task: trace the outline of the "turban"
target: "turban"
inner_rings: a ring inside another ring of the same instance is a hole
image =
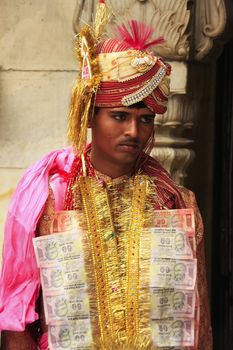
[[[153,40],[154,29],[142,23],[132,20],[128,22],[128,27],[124,24],[117,27],[118,37],[103,40],[103,35],[106,24],[109,19],[110,10],[103,0],[98,3],[95,20],[93,26],[85,26],[77,36],[76,49],[81,68],[76,82],[73,89],[70,108],[68,130],[68,136],[73,146],[78,152],[82,152],[86,142],[87,126],[93,115],[95,106],[100,107],[111,107],[130,106],[142,101],[149,109],[155,113],[162,114],[166,111],[166,107],[169,93],[170,75],[171,67],[161,59],[148,49],[165,41],[162,37]]]
[[[147,107],[155,113],[162,114],[166,111],[166,107],[169,93],[169,85],[170,65],[163,62],[161,58],[156,57],[153,53],[141,50],[137,50],[131,47],[126,42],[115,39],[108,39],[97,45],[97,55],[101,76],[101,80],[96,94],[95,105],[99,107],[108,107],[129,106],[138,102],[143,101]]]

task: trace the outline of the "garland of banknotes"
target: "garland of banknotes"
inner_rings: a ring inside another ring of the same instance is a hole
[[[198,339],[199,300],[196,285],[197,268],[194,218],[193,209],[163,210],[153,210],[154,203],[155,179],[139,175],[132,178],[127,178],[117,184],[90,177],[80,177],[73,188],[75,210],[55,213],[50,231],[56,234],[34,238],[34,244],[37,261],[40,268],[46,321],[49,329],[49,344],[51,350],[61,350],[65,348],[83,350],[98,349],[137,350],[196,350]]]

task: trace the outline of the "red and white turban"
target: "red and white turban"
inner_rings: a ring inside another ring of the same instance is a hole
[[[143,101],[147,107],[155,113],[162,114],[166,111],[166,107],[169,93],[169,85],[170,81],[169,77],[171,69],[169,65],[153,54],[145,50],[138,50],[130,47],[128,43],[114,39],[108,39],[98,44],[96,52],[101,76],[101,81],[96,96],[95,105],[99,107],[108,107],[129,106],[138,102]]]

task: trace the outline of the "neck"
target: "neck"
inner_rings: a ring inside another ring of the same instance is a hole
[[[90,158],[91,162],[94,168],[99,172],[103,174],[108,176],[113,179],[120,177],[124,175],[132,174],[134,169],[134,163],[126,164],[117,164],[116,162],[112,162],[109,160],[101,158],[95,154],[96,153],[92,150],[91,149]]]

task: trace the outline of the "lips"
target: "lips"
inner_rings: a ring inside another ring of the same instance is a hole
[[[139,145],[134,143],[122,143],[120,144],[119,144],[118,148],[122,151],[132,153],[138,152],[139,148]]]

